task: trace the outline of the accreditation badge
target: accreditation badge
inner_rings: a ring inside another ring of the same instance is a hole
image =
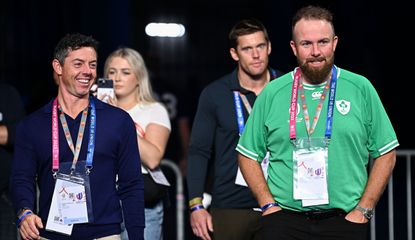
[[[81,178],[73,175],[58,174],[58,175],[55,187],[55,191],[57,191],[57,197],[58,209],[61,215],[64,224],[71,224],[88,223],[88,216],[86,196],[86,190],[84,184],[85,181]]]
[[[300,138],[295,141],[293,155],[293,187],[294,199],[302,200],[303,206],[311,206],[315,205],[328,204],[328,195],[327,178],[328,170],[327,166],[328,158],[328,153],[327,138]]]
[[[153,170],[147,169],[147,170],[154,181],[158,184],[160,184],[166,186],[170,186],[170,184],[167,179],[162,170],[160,167],[157,167],[157,168]]]
[[[73,224],[87,223],[93,221],[92,206],[90,187],[89,176],[86,172],[85,165],[85,161],[78,161],[75,171],[70,171],[71,162],[60,163],[60,172],[57,174],[55,186],[52,198],[52,202],[47,221],[46,230],[59,232],[70,235],[72,230]]]
[[[72,224],[64,224],[61,212],[59,210],[58,203],[58,199],[59,191],[55,188],[53,194],[51,203],[47,220],[46,225],[46,230],[61,233],[70,236],[72,232],[73,226]]]

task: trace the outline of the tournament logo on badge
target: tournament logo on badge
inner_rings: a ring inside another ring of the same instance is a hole
[[[336,102],[336,107],[339,112],[343,115],[345,115],[349,113],[351,107],[351,103],[349,101],[343,100],[339,100],[337,101]]]

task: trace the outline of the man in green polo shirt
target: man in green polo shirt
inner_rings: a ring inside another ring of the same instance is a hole
[[[365,77],[340,68],[334,65],[334,54],[338,40],[334,30],[332,14],[325,8],[308,6],[299,10],[294,17],[292,26],[293,38],[290,44],[300,66],[291,72],[268,84],[260,94],[245,127],[236,149],[239,153],[239,164],[244,177],[259,203],[263,212],[263,232],[266,239],[366,239],[369,220],[374,208],[386,186],[396,161],[395,148],[399,145],[395,132],[375,89]],[[263,177],[260,164],[269,152],[268,178]],[[367,170],[369,155],[376,160],[369,176]]]

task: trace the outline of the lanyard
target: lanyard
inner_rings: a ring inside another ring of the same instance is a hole
[[[237,121],[238,125],[239,133],[241,135],[243,131],[244,127],[244,117],[240,101],[241,98],[242,100],[244,105],[247,110],[248,114],[250,114],[252,110],[252,108],[246,96],[243,94],[237,91],[233,91],[234,95],[234,99],[236,110]],[[272,80],[276,78],[277,78],[277,72],[273,69],[269,68],[270,74],[270,79]]]
[[[74,155],[73,162],[72,161],[71,171],[74,171],[79,155],[85,128],[87,115],[88,115],[88,107],[83,110],[80,126],[78,132],[78,136],[75,148],[73,143],[67,123],[66,119],[62,110],[56,98],[53,102],[52,113],[52,171],[55,177],[59,169],[59,141],[58,118],[58,108],[60,111],[60,118],[67,142],[70,148]],[[96,114],[95,105],[92,97],[90,97],[91,114],[90,131],[88,144],[88,148],[86,164],[88,175],[92,168],[92,164],[95,145]]]
[[[307,132],[310,138],[314,131],[316,126],[319,119],[323,104],[324,104],[325,97],[329,87],[330,81],[327,81],[322,94],[319,100],[319,102],[316,109],[315,115],[313,119],[312,125],[310,127],[310,118],[308,109],[306,103],[305,95],[304,90],[303,81],[301,81],[299,85],[300,99],[302,106],[303,113],[305,121]]]
[[[277,78],[277,72],[273,69],[269,68],[270,74],[270,80],[272,80],[276,78]]]
[[[326,122],[326,129],[325,134],[326,138],[330,139],[332,132],[333,112],[335,96],[337,79],[337,70],[333,65],[332,71],[332,75],[331,80],[328,81],[326,85],[322,95],[319,101],[313,122],[310,128],[309,116],[308,111],[305,100],[305,96],[302,82],[300,83],[301,74],[301,70],[299,68],[295,71],[293,84],[292,88],[292,92],[290,108],[290,139],[295,141],[296,137],[296,118],[297,110],[298,90],[300,90],[300,97],[302,105],[303,112],[306,124],[308,136],[310,137],[314,131],[317,124],[326,95],[329,88],[330,88],[329,97],[328,108]]]
[[[249,115],[252,109],[252,108],[247,99],[245,95],[240,93],[237,91],[233,91],[234,97],[234,101],[235,103],[237,120],[239,132],[240,136],[242,134],[244,127],[244,117],[240,100],[241,98],[244,104],[244,105],[248,112]]]

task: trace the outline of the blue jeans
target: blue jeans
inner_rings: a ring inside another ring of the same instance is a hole
[[[145,220],[144,239],[147,240],[162,240],[163,238],[163,233],[162,229],[164,212],[163,209],[163,200],[162,200],[152,208],[145,208]],[[121,239],[124,240],[128,240],[128,234],[124,224],[124,222],[122,222],[121,227]]]

